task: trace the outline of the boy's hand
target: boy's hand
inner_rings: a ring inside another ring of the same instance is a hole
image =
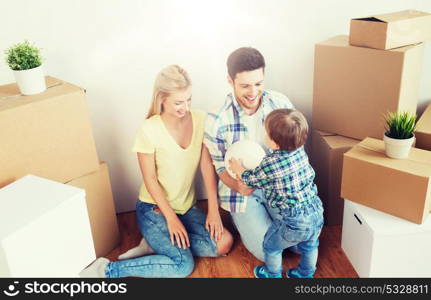
[[[252,195],[255,190],[256,189],[252,188],[249,187],[240,180],[237,180],[237,192],[238,192],[242,195],[247,196]]]
[[[232,172],[236,175],[237,179],[239,179],[240,181],[242,173],[246,170],[243,165],[241,160],[240,159],[232,158],[229,161],[229,167]]]

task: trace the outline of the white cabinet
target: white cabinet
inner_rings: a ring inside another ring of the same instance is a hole
[[[360,277],[431,277],[431,219],[429,216],[424,223],[420,225],[411,222],[356,203],[345,199],[342,234],[342,248],[351,263]]]
[[[0,277],[77,277],[79,272],[95,259],[95,253],[85,198],[85,190],[31,175],[27,175],[0,190]]]

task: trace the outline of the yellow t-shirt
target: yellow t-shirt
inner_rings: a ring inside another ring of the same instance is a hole
[[[185,149],[181,148],[170,134],[161,119],[160,115],[155,115],[150,118],[145,120],[136,137],[132,150],[133,152],[148,153],[154,153],[158,181],[165,192],[166,198],[175,212],[179,214],[184,214],[196,203],[194,185],[193,185],[197,169],[200,161],[206,113],[199,110],[191,110],[193,126],[193,133],[190,145]],[[150,195],[144,183],[140,187],[139,199],[144,202],[156,204]]]

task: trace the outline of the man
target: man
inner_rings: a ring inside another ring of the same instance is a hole
[[[249,188],[240,181],[230,176],[225,168],[224,157],[227,149],[234,143],[243,139],[248,139],[257,142],[268,152],[264,142],[264,121],[267,115],[275,109],[286,108],[294,108],[287,97],[280,93],[264,89],[264,79],[265,63],[264,58],[258,50],[248,47],[236,49],[227,59],[228,75],[228,81],[234,92],[229,93],[221,109],[215,114],[209,114],[205,132],[205,143],[211,155],[217,173],[220,179],[218,189],[221,207],[229,212],[245,246],[255,257],[263,261],[264,257],[262,243],[265,234],[272,222],[271,215],[271,210],[266,204],[262,191]]]

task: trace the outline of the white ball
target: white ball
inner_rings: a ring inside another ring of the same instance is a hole
[[[243,164],[246,169],[254,169],[259,165],[266,154],[263,148],[257,143],[253,141],[244,139],[246,140],[241,140],[233,144],[227,149],[224,160],[226,169],[231,177],[236,178],[236,177],[229,167],[229,161],[232,157],[237,159],[241,159]]]

